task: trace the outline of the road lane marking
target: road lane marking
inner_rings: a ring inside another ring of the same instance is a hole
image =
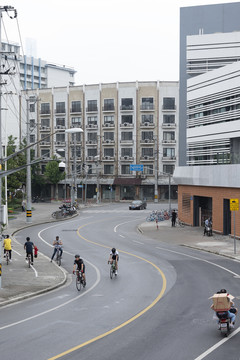
[[[13,248],[12,251],[21,257],[22,255],[15,250]]]
[[[145,244],[141,242],[136,240],[132,240],[133,242],[139,244],[143,245]]]
[[[203,359],[223,344],[234,336],[240,331],[240,327],[238,328],[227,337],[225,337],[225,338],[221,340],[210,348],[193,360],[201,360]]]
[[[119,224],[114,227],[114,232],[117,232],[117,228],[122,225],[126,225],[125,224],[139,220],[141,218],[136,218],[133,220],[127,221]]]
[[[119,236],[123,238],[124,238],[126,237],[120,234]]]
[[[205,262],[209,264],[217,267],[225,271],[230,273],[231,274],[235,277],[239,277],[240,275],[224,267],[213,262],[209,261],[205,259],[198,258],[198,257],[187,254],[180,252],[172,250],[159,247],[155,247],[158,249],[174,253],[178,254],[195,259],[200,261]]]
[[[137,258],[151,265],[158,271],[162,278],[162,287],[160,292],[157,297],[153,300],[153,302],[138,313],[134,316],[112,329],[89,340],[72,348],[61,353],[48,359],[49,360],[55,360],[60,358],[73,352],[82,348],[107,336],[117,331],[131,323],[140,317],[156,305],[160,299],[161,299],[165,292],[167,283],[166,278],[163,272],[157,265],[146,259],[137,255],[121,250],[117,250],[120,252]],[[101,247],[107,248],[111,248],[112,247],[108,246],[89,240],[88,240],[82,236],[79,232],[79,230],[88,225],[90,225],[93,223],[89,223],[79,227],[78,232],[79,237],[81,238],[85,241],[89,243],[94,244]]]

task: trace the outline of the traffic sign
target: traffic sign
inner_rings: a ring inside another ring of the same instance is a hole
[[[143,165],[131,164],[130,167],[130,171],[143,171]]]
[[[238,211],[239,209],[239,199],[230,199],[230,211]]]

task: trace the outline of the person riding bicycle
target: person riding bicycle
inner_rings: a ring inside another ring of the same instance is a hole
[[[33,242],[30,241],[30,237],[27,237],[26,240],[27,240],[24,245],[24,249],[26,250],[26,260],[28,257],[28,255],[31,255],[31,263],[33,266],[33,250],[34,246]]]
[[[3,243],[4,251],[4,257],[6,257],[6,251],[10,252],[9,253],[9,259],[11,262],[11,252],[12,254],[11,240],[9,235],[6,235],[6,236]]]
[[[114,260],[115,262],[115,274],[117,274],[118,268],[119,255],[118,251],[114,248],[113,247],[110,253],[110,256],[108,262],[109,263],[112,265],[113,263]]]
[[[63,250],[62,247],[62,240],[59,239],[59,236],[56,236],[56,241],[55,239],[53,243],[54,249],[51,259],[51,263],[54,257],[57,252],[58,248],[60,252],[60,257],[62,257]]]
[[[82,277],[85,285],[86,285],[85,268],[85,265],[83,259],[80,258],[80,255],[76,254],[75,257],[75,259],[73,269],[73,273],[74,275],[76,270],[77,270],[82,273]]]

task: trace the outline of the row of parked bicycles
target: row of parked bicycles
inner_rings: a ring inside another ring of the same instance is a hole
[[[166,220],[172,219],[172,212],[168,210],[155,210],[150,213],[150,214],[146,219],[147,222],[152,222],[150,221],[159,222]],[[184,227],[184,223],[178,218],[177,211],[176,213],[176,225],[178,225],[182,227]],[[172,226],[175,226],[175,222],[174,225]]]
[[[56,219],[67,218],[65,217],[71,216],[77,213],[78,204],[76,203],[72,204],[74,205],[64,203],[64,204],[59,207],[60,210],[53,212],[52,215],[53,218]]]

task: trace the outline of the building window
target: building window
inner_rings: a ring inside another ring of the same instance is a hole
[[[31,103],[33,104],[30,104],[30,112],[35,112],[35,103]]]
[[[153,165],[149,165],[145,166],[144,164],[143,173],[143,174],[148,175],[153,175]]]
[[[104,132],[104,141],[109,140],[114,140],[114,132]]]
[[[50,103],[41,103],[41,111],[40,109],[41,113],[42,114],[50,114]]]
[[[122,98],[121,101],[121,110],[133,110],[133,99],[131,98]]]
[[[65,113],[65,102],[56,102],[56,113]]]
[[[175,105],[175,98],[173,97],[164,97],[163,100],[163,109],[166,110],[175,110],[176,106]]]
[[[130,172],[130,165],[122,165],[121,168],[121,174],[124,175],[128,174],[129,176]]]
[[[104,105],[103,110],[106,111],[113,111],[114,109],[114,99],[104,99]]]
[[[81,133],[80,132],[76,132],[78,133],[71,134],[71,140],[74,144],[75,138],[76,136],[76,142],[81,142]]]
[[[114,157],[114,148],[104,148],[104,157],[108,156],[113,157]]]
[[[129,140],[131,141],[133,137],[132,132],[122,132],[121,135],[121,140],[124,141],[129,141]]]
[[[142,140],[153,140],[153,131],[143,131],[142,134]]]
[[[30,126],[31,128],[35,127],[35,119],[30,119]]]
[[[33,134],[31,135],[30,136],[30,143],[35,143],[35,135]]]
[[[114,172],[114,165],[104,165],[104,174],[106,175],[110,174],[108,175],[112,175]]]
[[[48,118],[45,119],[44,117],[42,120],[41,118],[41,127],[50,127],[50,119]]]
[[[104,116],[104,124],[111,123],[109,124],[114,124],[114,116],[110,115],[112,116]]]
[[[50,136],[46,136],[46,134],[42,133],[41,136],[41,140],[49,144],[50,144]]]
[[[170,158],[175,157],[175,148],[163,148],[163,157],[168,157]]]
[[[65,133],[63,132],[64,133],[56,134],[56,140],[57,144],[59,142],[63,143],[61,142],[65,142]]]
[[[170,115],[166,114],[164,115],[163,116],[163,123],[166,124],[175,124],[175,115]]]
[[[88,118],[87,116],[87,121],[88,125],[97,125],[97,116],[89,116]]]
[[[154,99],[151,97],[147,97],[145,98],[146,97],[142,98],[141,106],[141,110],[153,110],[154,108]]]
[[[98,111],[97,104],[97,100],[88,100],[88,104],[87,111],[91,112],[92,111]]]
[[[65,118],[56,118],[56,126],[60,126],[65,127]]]
[[[71,112],[74,112],[72,113],[76,112],[80,113],[81,111],[81,101],[72,101],[71,106]]]
[[[141,116],[142,120],[142,124],[148,123],[153,124],[153,120],[154,118],[153,114],[145,114]]]
[[[163,139],[164,141],[168,141],[175,140],[175,132],[163,132]]]
[[[50,151],[47,149],[42,149],[41,152],[41,157],[44,157],[49,158],[50,156]]]
[[[121,155],[122,157],[127,156],[132,157],[132,148],[122,148],[121,151]]]
[[[142,157],[148,156],[149,157],[153,157],[153,148],[142,148]]]
[[[97,133],[95,132],[90,132],[88,134],[87,133],[88,141],[92,141],[97,142]]]
[[[77,127],[75,126],[79,126],[80,128],[81,124],[81,117],[72,117],[71,120],[71,125]]]
[[[88,149],[88,157],[93,157],[97,156],[97,148],[91,148],[93,149]]]
[[[76,157],[80,158],[81,156],[81,147],[80,146],[76,146]],[[71,155],[73,159],[75,155],[75,147],[72,147],[71,150]]]
[[[122,115],[121,120],[121,124],[132,124],[133,122],[133,116],[131,115]]]
[[[173,174],[175,167],[175,165],[163,165],[163,171],[164,173]]]

